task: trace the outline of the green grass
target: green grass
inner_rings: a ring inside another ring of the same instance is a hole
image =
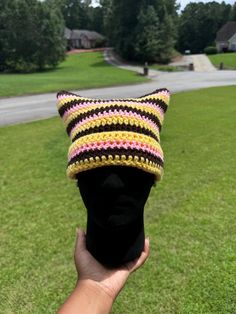
[[[150,236],[151,246],[151,255],[145,266],[131,277],[114,306],[112,313],[161,314],[179,313],[184,314],[229,314],[236,313],[236,191],[235,142],[236,126],[235,122],[236,108],[235,104],[236,92],[235,87],[218,87],[173,95],[162,133],[162,143],[165,153],[166,164],[164,180],[153,189],[145,209],[146,234]],[[65,178],[65,171],[68,140],[59,117],[27,124],[0,128],[1,159],[0,174],[1,186],[0,255],[0,313],[35,314],[54,313],[73,288],[76,278],[73,262],[73,255],[76,225],[85,226],[85,210],[75,185]]]
[[[103,56],[101,52],[94,52],[92,53],[84,53],[71,55],[70,54],[64,62],[60,64],[58,68],[54,70],[29,74],[0,74],[0,97],[42,93],[53,92],[63,89],[73,90],[109,86],[146,82],[149,80],[141,76],[137,73],[117,68],[110,65],[104,61]]]
[[[223,62],[224,64],[224,69],[231,69],[235,70],[236,68],[236,53],[219,53],[221,54],[212,55],[208,55],[208,57],[213,64],[217,67],[219,68],[220,63]]]

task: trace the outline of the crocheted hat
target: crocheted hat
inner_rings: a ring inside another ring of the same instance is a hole
[[[72,142],[69,148],[67,173],[68,177],[75,179],[78,173],[91,169],[104,166],[128,166],[138,168],[155,175],[155,180],[161,180],[164,162],[163,153],[160,143],[160,133],[164,118],[164,114],[168,108],[170,93],[165,87],[146,95],[137,98],[117,99],[95,99],[83,97],[67,91],[61,91],[57,94],[58,104],[58,111],[65,125],[68,134]]]

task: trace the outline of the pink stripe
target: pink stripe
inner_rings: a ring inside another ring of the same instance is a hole
[[[65,99],[69,99],[70,100],[75,98],[77,96],[73,95],[64,94],[60,95],[56,98],[60,101]]]
[[[69,160],[76,156],[77,155],[86,151],[93,151],[97,150],[113,148],[121,149],[136,149],[144,151],[146,151],[163,160],[163,157],[161,153],[157,150],[153,148],[149,145],[134,141],[124,141],[120,140],[122,141],[103,141],[86,144],[82,145],[78,148],[73,149],[69,154]]]
[[[107,103],[106,105],[104,104],[105,102],[104,100],[104,103],[90,103],[77,104],[73,106],[73,107],[66,111],[65,112],[63,116],[63,119],[66,123],[66,119],[72,114],[76,112],[79,112],[79,110],[84,109],[87,107],[91,107],[91,111],[93,109],[92,106],[93,106],[96,108],[101,105],[105,106],[104,107],[108,107],[112,109],[112,106],[110,106],[110,103],[114,103],[111,101],[106,101]],[[147,103],[130,102],[126,102],[128,103],[123,103],[123,105],[140,105],[140,106],[144,105],[144,107],[152,109],[157,110],[162,118],[163,118],[164,114],[163,109],[157,105],[150,103],[151,104]],[[118,105],[120,101],[117,101]],[[121,103],[120,106],[122,106]]]
[[[163,93],[161,94],[167,95],[165,96],[170,96],[170,92],[166,90],[161,92]]]
[[[131,118],[135,118],[139,120],[141,122],[144,120],[148,125],[158,132],[159,132],[159,129],[157,125],[145,116],[142,116],[134,112],[129,112],[120,110],[118,111],[116,110],[112,112],[110,109],[109,112],[106,112],[102,114],[94,114],[94,115],[87,118],[86,118],[80,122],[77,123],[71,131],[70,136],[75,131],[81,127],[83,126],[99,119],[105,118],[109,118],[114,117],[119,118],[120,116],[125,117],[129,119]]]

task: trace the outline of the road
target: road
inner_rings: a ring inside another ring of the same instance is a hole
[[[134,85],[84,90],[80,91],[74,91],[83,96],[99,98],[113,98],[134,97],[146,94],[158,88],[165,87],[169,89],[173,93],[184,91],[216,86],[236,85],[236,71],[225,71],[203,72],[193,72],[189,71],[187,72],[174,72],[176,73],[158,72],[152,76],[152,81],[148,83]],[[48,118],[57,115],[56,104],[56,93],[52,93],[48,94],[5,98],[0,99],[0,126],[8,125],[37,120]]]

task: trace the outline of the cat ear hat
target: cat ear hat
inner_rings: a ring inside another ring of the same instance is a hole
[[[68,153],[68,159],[67,174],[69,178],[75,179],[80,172],[104,166],[122,166],[135,167],[154,175],[155,181],[159,181],[162,177],[164,162],[163,152],[160,142],[160,132],[163,124],[164,116],[169,104],[170,93],[165,87],[143,96],[137,98],[117,99],[95,99],[83,97],[67,91],[60,91],[57,95],[57,105],[59,113],[64,123],[67,133],[71,140],[71,144]]]

